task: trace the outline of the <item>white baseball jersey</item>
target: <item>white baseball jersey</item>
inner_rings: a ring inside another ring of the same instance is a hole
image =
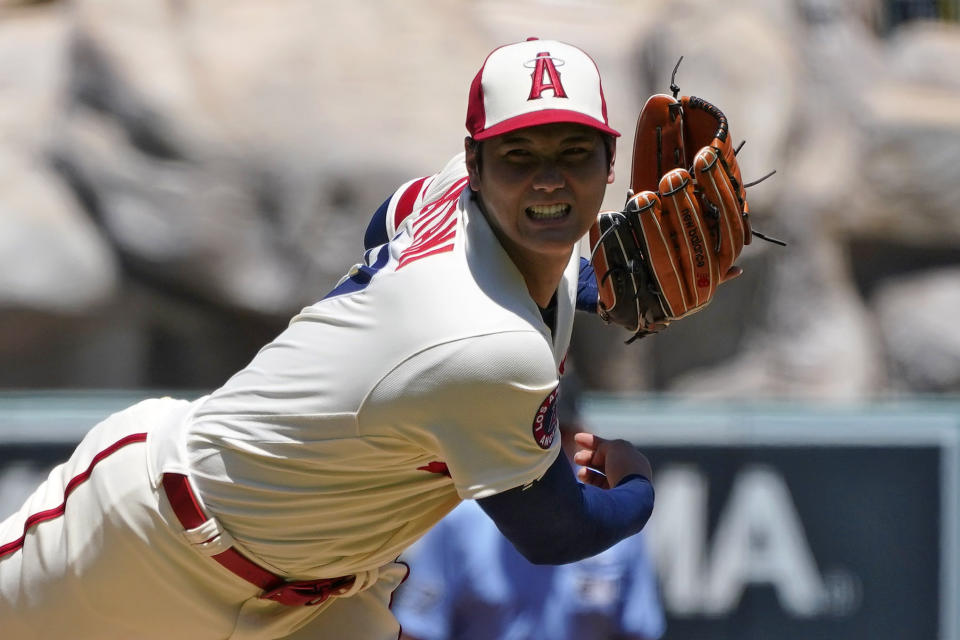
[[[390,225],[406,213],[390,243],[371,250],[327,298],[305,309],[241,371],[199,405],[182,435],[183,447],[157,446],[157,471],[187,471],[206,507],[243,549],[268,566],[295,577],[327,577],[372,570],[391,561],[464,498],[480,498],[534,481],[553,463],[559,448],[552,401],[571,333],[579,263],[573,254],[559,289],[555,334],[548,329],[520,274],[499,243],[468,189],[462,153],[438,175],[403,185],[391,203]]]

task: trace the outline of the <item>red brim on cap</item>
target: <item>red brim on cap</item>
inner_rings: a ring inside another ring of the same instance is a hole
[[[471,136],[476,140],[482,140],[520,129],[535,126],[557,123],[571,123],[584,125],[619,138],[621,134],[604,123],[579,112],[560,109],[544,109],[509,118]]]

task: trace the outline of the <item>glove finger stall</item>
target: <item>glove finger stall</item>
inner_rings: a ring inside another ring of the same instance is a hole
[[[677,317],[685,312],[687,307],[686,286],[679,271],[677,250],[670,236],[670,227],[669,220],[665,220],[661,199],[657,194],[650,191],[642,191],[631,198],[634,205],[627,208],[628,219],[634,227],[639,245],[644,253],[651,276],[654,292],[658,294],[658,301],[662,304],[664,315],[669,318]]]
[[[693,166],[697,184],[697,192],[701,199],[702,209],[705,213],[711,238],[710,247],[717,259],[719,275],[723,278],[740,254],[745,243],[743,218],[733,185],[719,161],[719,151],[712,147],[704,147],[695,156]]]
[[[745,231],[744,244],[749,244],[752,239],[748,217],[748,208],[740,170],[731,140],[731,134],[728,121],[722,110],[706,100],[693,96],[685,96],[680,99],[685,114],[683,136],[688,145],[687,150],[690,155],[687,166],[693,166],[695,156],[703,146],[711,146],[719,151],[720,164],[727,175],[735,192]]]
[[[645,190],[656,192],[662,174],[674,168],[682,168],[690,165],[684,151],[683,115],[678,101],[669,95],[655,94],[647,100],[638,118],[635,134],[634,149],[643,149],[643,153],[633,153],[630,185],[635,194]]]
[[[708,232],[690,175],[685,169],[675,169],[664,175],[660,182],[660,188],[664,222],[670,240],[674,246],[677,270],[684,288],[684,305],[681,312],[673,315],[679,317],[699,309],[710,301],[719,282],[719,271],[716,258],[707,246]]]

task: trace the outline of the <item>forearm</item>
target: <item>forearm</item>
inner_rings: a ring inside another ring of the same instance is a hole
[[[578,483],[566,458],[561,454],[544,476],[528,488],[517,488],[477,501],[495,522],[500,530],[528,560],[535,564],[563,564],[594,556],[622,539],[641,531],[652,513],[654,498],[653,486],[648,479],[638,474],[629,475],[616,487],[606,490]]]

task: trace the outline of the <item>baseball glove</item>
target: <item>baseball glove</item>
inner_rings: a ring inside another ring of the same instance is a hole
[[[745,188],[770,176],[773,172],[751,184],[744,185],[731,141],[728,122],[721,110],[700,97],[678,96],[679,88],[672,82],[673,97],[660,93],[649,98],[639,115],[634,145],[630,193],[623,211],[602,211],[590,231],[592,261],[599,290],[598,312],[605,321],[619,324],[634,332],[628,342],[663,329],[673,321],[699,311],[711,301],[719,285],[743,273],[734,263],[753,234],[779,244],[784,244],[751,230]]]

